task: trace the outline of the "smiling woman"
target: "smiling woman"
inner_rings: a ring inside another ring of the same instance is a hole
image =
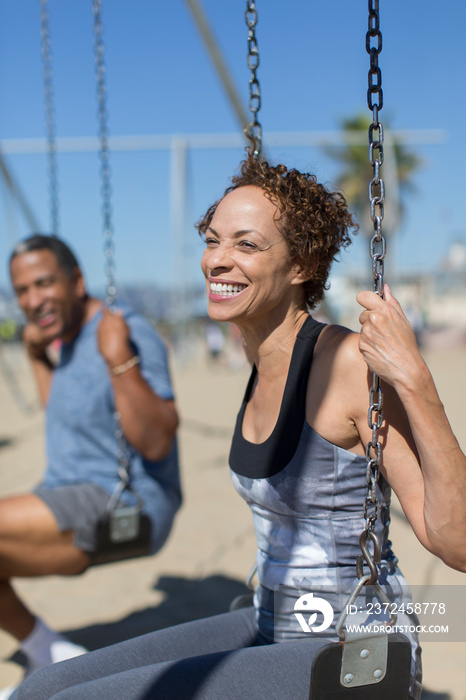
[[[253,369],[235,426],[229,460],[233,485],[250,507],[256,532],[258,584],[252,606],[161,631],[92,653],[34,676],[22,686],[18,700],[109,700],[123,696],[128,700],[169,699],[217,700],[227,694],[230,700],[254,698],[308,700],[311,682],[311,663],[322,646],[339,639],[335,625],[349,595],[359,580],[354,567],[364,522],[362,508],[367,492],[366,446],[373,436],[367,418],[368,365],[384,382],[384,424],[379,428],[384,448],[380,479],[373,489],[381,511],[372,533],[381,550],[376,566],[383,594],[401,611],[407,587],[388,538],[391,487],[395,490],[419,541],[453,567],[466,571],[464,504],[466,497],[466,460],[449,426],[431,376],[417,348],[412,328],[387,287],[384,300],[369,291],[357,297],[363,307],[361,336],[342,327],[317,322],[310,313],[324,293],[332,260],[350,240],[348,231],[354,224],[341,195],[327,191],[313,176],[248,158],[224,196],[210,208],[197,226],[206,243],[202,264],[207,290],[209,315],[213,320],[234,322],[239,328]],[[406,605],[397,622],[409,629],[408,656],[409,698],[419,700],[421,692],[420,651],[415,631],[417,619]],[[332,623],[313,627],[314,610],[303,627],[294,613],[300,601],[309,600],[315,593],[334,609]],[[355,624],[370,625],[374,618],[368,610]],[[374,697],[370,689],[359,697]]]

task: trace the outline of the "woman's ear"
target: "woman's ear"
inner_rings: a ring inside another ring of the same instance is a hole
[[[309,280],[312,276],[313,271],[308,268],[304,269],[301,265],[294,265],[292,271],[293,269],[293,273],[292,284],[302,284]]]

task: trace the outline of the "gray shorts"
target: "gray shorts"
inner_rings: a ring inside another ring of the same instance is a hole
[[[42,499],[52,512],[57,522],[60,532],[71,530],[74,532],[74,543],[76,547],[87,552],[92,552],[96,549],[95,532],[97,521],[105,515],[107,504],[110,496],[104,489],[94,484],[84,483],[50,488],[40,485],[33,492]]]

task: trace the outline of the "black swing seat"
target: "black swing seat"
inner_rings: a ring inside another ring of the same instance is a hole
[[[115,562],[149,555],[151,540],[151,520],[145,513],[136,512],[129,508],[117,508],[109,517],[101,520],[97,523],[96,532],[97,549],[91,556],[91,566]]]
[[[348,654],[345,662],[343,658],[344,645],[353,643],[346,641],[327,645],[318,652],[312,662],[310,700],[408,700],[409,692],[411,661],[411,646],[407,637],[401,633],[395,632],[383,635],[387,638],[381,641],[386,645],[386,671],[379,681],[376,677],[383,675],[378,668],[374,673],[374,655],[366,649],[367,643],[356,645],[355,651]],[[367,673],[364,667],[358,678],[358,671],[366,662],[366,658],[368,664],[372,664]],[[362,681],[366,684],[356,684]],[[381,665],[376,662],[375,666]]]
[[[144,556],[148,556],[151,552],[151,521],[148,515],[143,512],[143,503],[139,496],[131,487],[128,467],[120,473],[120,480],[108,502],[105,516],[96,523],[96,549],[91,556],[91,565],[104,564]],[[132,492],[136,503],[130,505],[122,505],[121,498],[124,491]]]

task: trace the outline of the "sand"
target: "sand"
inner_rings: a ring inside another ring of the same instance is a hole
[[[179,433],[185,500],[169,542],[158,556],[96,567],[79,576],[16,580],[15,585],[31,609],[75,641],[93,649],[171,624],[227,610],[231,599],[244,591],[243,581],[254,560],[255,548],[250,511],[232,489],[227,469],[228,451],[235,415],[243,393],[248,370],[237,362],[210,363],[201,345],[196,354],[175,361],[172,368],[182,423]],[[4,365],[14,372],[21,398],[15,398],[3,372],[0,377],[0,497],[27,491],[39,480],[44,466],[43,417],[37,406],[32,378],[20,348],[4,345],[1,350]],[[408,581],[445,595],[445,586],[465,586],[465,575],[452,570],[425,550],[416,539],[395,501],[391,534],[394,548]],[[443,699],[448,692],[452,700],[466,700],[466,628],[463,642],[426,642],[424,646],[424,700]],[[426,356],[457,437],[466,450],[466,427],[464,406],[466,393],[466,347],[426,351]],[[23,671],[16,641],[0,631],[0,688],[19,680]]]

